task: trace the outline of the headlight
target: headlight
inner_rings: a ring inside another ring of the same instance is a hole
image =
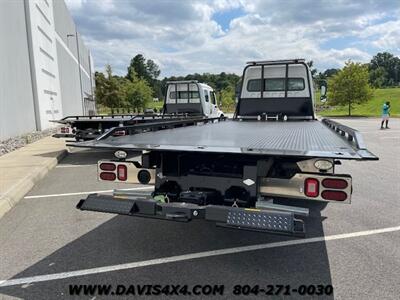
[[[318,160],[316,161],[315,161],[314,165],[317,169],[321,170],[326,171],[332,168],[333,167],[333,163],[331,161],[325,160]]]

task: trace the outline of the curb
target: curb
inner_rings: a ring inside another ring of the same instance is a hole
[[[5,193],[0,196],[0,219],[10,210],[33,188],[35,184],[48,174],[48,172],[56,166],[60,160],[62,160],[68,153],[67,149],[63,149],[52,159],[48,162],[44,164],[38,169],[30,173],[24,178],[20,180],[15,184]]]

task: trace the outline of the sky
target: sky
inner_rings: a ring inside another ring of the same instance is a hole
[[[161,77],[185,75],[191,73],[215,73],[226,72],[240,74],[247,61],[260,60],[302,58],[313,61],[318,70],[342,67],[347,60],[367,62],[378,52],[388,51],[400,57],[400,0],[272,0],[131,0],[65,0],[80,33],[92,54],[96,71],[104,71],[105,64],[110,64],[117,75],[125,75],[131,58],[139,53],[155,61],[161,68]]]

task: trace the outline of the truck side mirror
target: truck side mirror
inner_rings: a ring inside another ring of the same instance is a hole
[[[205,101],[208,102],[209,102],[209,96],[207,95],[205,95]]]
[[[327,100],[327,95],[326,97],[327,92],[327,88],[326,83],[322,83],[324,84],[321,84],[320,91],[320,99],[321,103],[325,103]]]

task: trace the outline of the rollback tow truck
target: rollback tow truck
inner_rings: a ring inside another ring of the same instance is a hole
[[[193,80],[186,81],[171,81],[167,82],[167,89],[164,104],[160,114],[158,114],[151,110],[149,110],[143,114],[122,114],[82,116],[67,116],[60,120],[51,121],[62,125],[59,130],[53,137],[60,138],[74,138],[79,141],[91,140],[97,138],[112,128],[125,126],[140,125],[138,128],[145,129],[144,124],[168,122],[176,120],[187,120],[193,118],[211,118],[223,116],[223,112],[218,107],[214,90],[206,84]]]
[[[338,174],[334,171],[341,160],[369,161],[379,159],[368,151],[359,132],[329,119],[318,120],[315,115],[315,99],[310,69],[302,58],[289,60],[249,62],[244,69],[237,106],[233,119],[215,118],[171,122],[168,126],[157,124],[150,131],[138,133],[133,126],[115,128],[93,141],[73,144],[72,146],[111,149],[115,150],[115,160],[102,160],[98,162],[98,177],[99,181],[135,183],[154,185],[154,191],[144,198],[128,191],[116,190],[113,195],[91,194],[77,204],[77,209],[118,214],[136,217],[144,217],[187,222],[198,218],[232,228],[304,236],[305,232],[304,221],[311,212],[300,203],[317,204],[335,203],[346,204],[351,203],[352,187],[352,177],[347,174]],[[123,130],[124,136],[115,136],[112,132]],[[325,96],[327,88],[323,88],[321,97]]]

